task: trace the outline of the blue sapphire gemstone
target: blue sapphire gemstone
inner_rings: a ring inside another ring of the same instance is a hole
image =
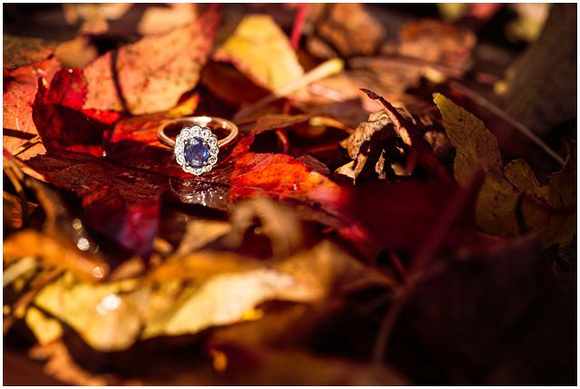
[[[184,157],[188,165],[195,168],[203,167],[207,162],[209,158],[209,149],[203,142],[201,138],[198,137],[194,137],[188,140],[187,139],[184,149]]]

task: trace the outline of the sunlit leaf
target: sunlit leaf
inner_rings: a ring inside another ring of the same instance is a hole
[[[210,10],[189,25],[161,34],[148,36],[135,43],[123,47],[116,51],[109,52],[100,57],[83,70],[88,83],[88,94],[83,108],[101,110],[126,111],[134,115],[153,113],[167,110],[175,106],[182,94],[194,88],[199,79],[199,73],[206,60],[213,41],[218,17],[215,11]]]
[[[66,274],[60,279],[41,290],[34,301],[36,305],[73,328],[92,347],[101,351],[108,351],[123,350],[133,344],[139,333],[141,327],[139,313],[139,292],[133,292],[137,285],[135,280],[128,280],[111,283],[105,283],[93,285],[80,282],[70,274]]]
[[[290,83],[303,74],[303,70],[294,51],[290,45],[288,38],[280,28],[269,15],[247,15],[237,27],[235,32],[217,49],[213,56],[214,60],[219,61],[230,62],[241,72],[258,85],[269,90],[275,90]]]

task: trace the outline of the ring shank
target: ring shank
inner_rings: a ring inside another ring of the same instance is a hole
[[[174,120],[167,123],[159,130],[158,135],[160,142],[169,147],[175,147],[176,141],[165,134],[165,130],[170,124],[178,122],[188,122],[203,127],[209,127],[210,122],[214,127],[221,128],[229,131],[229,134],[225,138],[218,140],[217,145],[221,147],[231,142],[238,135],[238,127],[232,122],[228,120],[216,117],[202,116],[193,116],[189,117],[186,117]]]

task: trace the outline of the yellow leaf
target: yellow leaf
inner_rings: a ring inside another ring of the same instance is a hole
[[[569,158],[562,170],[551,175],[546,185],[540,185],[530,166],[524,160],[516,160],[507,165],[504,170],[505,176],[508,181],[522,190],[523,194],[521,205],[522,214],[526,228],[537,232],[545,248],[556,243],[564,246],[572,242],[576,232],[576,152],[574,148]]]
[[[62,328],[60,324],[57,320],[48,317],[35,307],[32,307],[27,310],[25,318],[26,323],[33,333],[40,345],[45,345],[62,337]]]
[[[441,111],[445,128],[449,138],[456,151],[454,164],[455,178],[461,185],[467,185],[476,172],[481,171],[486,173],[485,180],[478,195],[476,206],[476,221],[479,227],[490,234],[499,235],[514,235],[531,231],[537,235],[545,248],[555,244],[563,246],[570,243],[576,233],[576,153],[574,147],[563,169],[551,175],[546,185],[541,185],[530,166],[523,160],[512,161],[504,168],[495,136],[487,130],[483,122],[442,95],[434,94],[434,101]]]
[[[103,279],[108,275],[109,271],[108,265],[102,260],[100,256],[90,254],[83,252],[69,242],[42,234],[32,230],[26,230],[10,236],[3,244],[3,254],[4,262],[8,262],[25,257],[40,257],[42,261],[49,265],[53,265],[72,272],[80,278],[89,282],[97,282]]]
[[[204,282],[186,286],[171,306],[167,302],[167,292],[162,289],[152,293],[148,304],[156,307],[146,321],[142,337],[147,338],[164,335],[179,335],[189,333],[195,333],[212,326],[229,324],[246,319],[255,319],[254,315],[248,317],[248,312],[259,304],[269,300],[280,300],[309,303],[325,299],[331,291],[338,287],[349,290],[370,285],[392,286],[392,279],[364,266],[337,246],[327,241],[323,241],[310,250],[301,252],[273,266],[253,268],[249,267],[243,271],[237,271],[235,266],[230,273],[225,272],[215,275]],[[191,262],[202,257],[197,254],[190,257]],[[220,267],[219,263],[213,265],[216,269]]]
[[[215,52],[213,59],[217,61],[230,62],[242,73],[257,85],[272,91],[288,84],[303,75],[303,69],[299,63],[296,55],[289,42],[288,38],[280,28],[269,15],[247,15],[237,27],[235,31]]]
[[[34,300],[35,305],[72,327],[90,346],[99,351],[114,351],[126,349],[135,342],[140,330],[139,303],[141,302],[139,292],[132,293],[136,287],[136,280],[130,280],[98,284],[82,283],[70,273],[66,273],[63,277],[42,289]],[[146,293],[145,289],[140,292]]]
[[[454,164],[455,177],[458,182],[465,185],[469,183],[475,173],[481,170],[497,174],[501,174],[503,163],[501,158],[497,141],[494,135],[487,130],[483,122],[467,111],[457,105],[443,95],[436,93],[433,100],[441,112],[443,119],[443,123],[451,143],[455,147],[457,152]]]

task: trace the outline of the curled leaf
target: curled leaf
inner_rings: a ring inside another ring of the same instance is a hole
[[[454,164],[455,177],[459,183],[465,185],[478,170],[486,173],[486,178],[479,194],[476,206],[476,222],[484,231],[498,235],[513,235],[530,231],[537,233],[545,248],[556,243],[563,246],[571,242],[576,233],[576,188],[574,184],[576,177],[576,153],[572,151],[563,169],[549,177],[546,185],[541,185],[529,165],[523,160],[512,161],[504,168],[495,136],[487,130],[484,124],[473,115],[440,94],[434,94],[434,100],[441,112],[444,125],[450,140],[456,150],[456,156]]]

